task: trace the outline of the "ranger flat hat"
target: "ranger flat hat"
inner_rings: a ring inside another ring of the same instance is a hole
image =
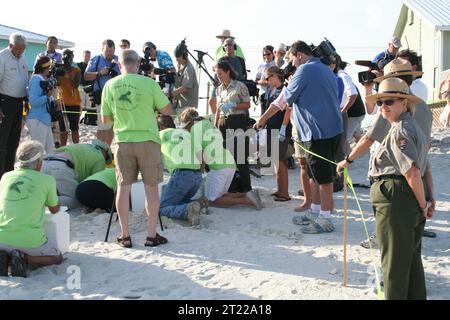
[[[393,77],[384,80],[380,83],[378,93],[371,95],[367,96],[366,98],[369,102],[373,103],[377,101],[378,99],[387,97],[392,98],[397,98],[406,99],[413,105],[420,103],[422,100],[418,97],[412,94],[409,87],[407,83],[401,79]]]
[[[225,38],[230,38],[235,39],[235,37],[231,36],[231,34],[230,30],[226,29],[224,29],[221,34],[216,36],[216,38],[220,39]]]
[[[384,75],[375,79],[374,81],[379,83],[384,80],[388,78],[409,75],[415,77],[423,75],[423,72],[415,71],[412,70],[412,66],[410,62],[406,60],[401,58],[397,58],[388,63],[383,69]]]

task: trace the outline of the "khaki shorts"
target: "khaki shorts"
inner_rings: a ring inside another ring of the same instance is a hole
[[[1,245],[0,243],[0,250],[5,251],[9,253],[14,250],[18,250],[26,254],[27,255],[34,257],[45,256],[57,256],[61,255],[61,251],[58,248],[57,244],[48,240],[43,245],[37,248],[27,248],[15,247],[7,245]]]
[[[144,185],[151,186],[155,186],[163,181],[163,166],[161,160],[161,151],[160,144],[150,141],[144,142],[136,142],[118,143],[117,149],[115,153],[116,173],[117,182],[119,186],[127,186],[136,182],[138,177],[138,173],[141,172]]]
[[[112,123],[108,123],[106,124],[102,122],[101,115],[101,105],[96,105],[97,119],[97,130],[103,131],[105,130],[109,130],[113,128],[113,124]]]
[[[299,141],[298,133],[297,129],[292,120],[292,136],[294,143],[295,154],[295,158],[305,158],[306,156],[306,154],[304,150],[300,147],[299,143],[301,143],[300,139]]]

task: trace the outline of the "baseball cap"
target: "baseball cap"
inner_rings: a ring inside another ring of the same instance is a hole
[[[403,46],[402,45],[401,41],[398,37],[394,36],[393,36],[390,41],[389,43],[390,43],[391,45],[392,43],[395,48],[399,48]]]

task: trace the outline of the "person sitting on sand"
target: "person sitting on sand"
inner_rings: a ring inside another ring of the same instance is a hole
[[[27,268],[45,266],[61,263],[63,258],[56,244],[48,239],[44,228],[45,206],[54,214],[60,211],[56,188],[56,183],[54,178],[40,172],[45,147],[40,142],[33,140],[28,140],[20,145],[17,151],[18,168],[3,175],[0,181],[0,277],[8,276],[8,261],[11,266],[11,276],[27,277]]]
[[[218,207],[229,207],[239,205],[252,206],[258,210],[262,210],[262,204],[257,188],[245,193],[229,193],[228,191],[233,179],[236,169],[236,165],[233,156],[229,150],[223,147],[223,138],[221,132],[209,121],[199,117],[197,110],[194,108],[189,108],[180,114],[180,122],[185,130],[190,131],[192,140],[201,142],[204,163],[208,165],[209,169],[206,179],[205,188],[205,197],[208,203],[206,204]]]

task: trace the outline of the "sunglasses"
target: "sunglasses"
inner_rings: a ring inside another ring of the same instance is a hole
[[[232,44],[224,44],[224,47],[231,47],[234,45]]]
[[[379,107],[383,107],[381,106],[385,105],[389,107],[395,104],[396,101],[403,100],[398,98],[397,98],[395,99],[378,100],[377,99],[376,104]]]
[[[271,76],[265,77],[266,82],[267,81],[272,77],[273,77],[273,75],[269,75]]]
[[[273,54],[270,53],[263,53],[263,56],[269,56]]]

